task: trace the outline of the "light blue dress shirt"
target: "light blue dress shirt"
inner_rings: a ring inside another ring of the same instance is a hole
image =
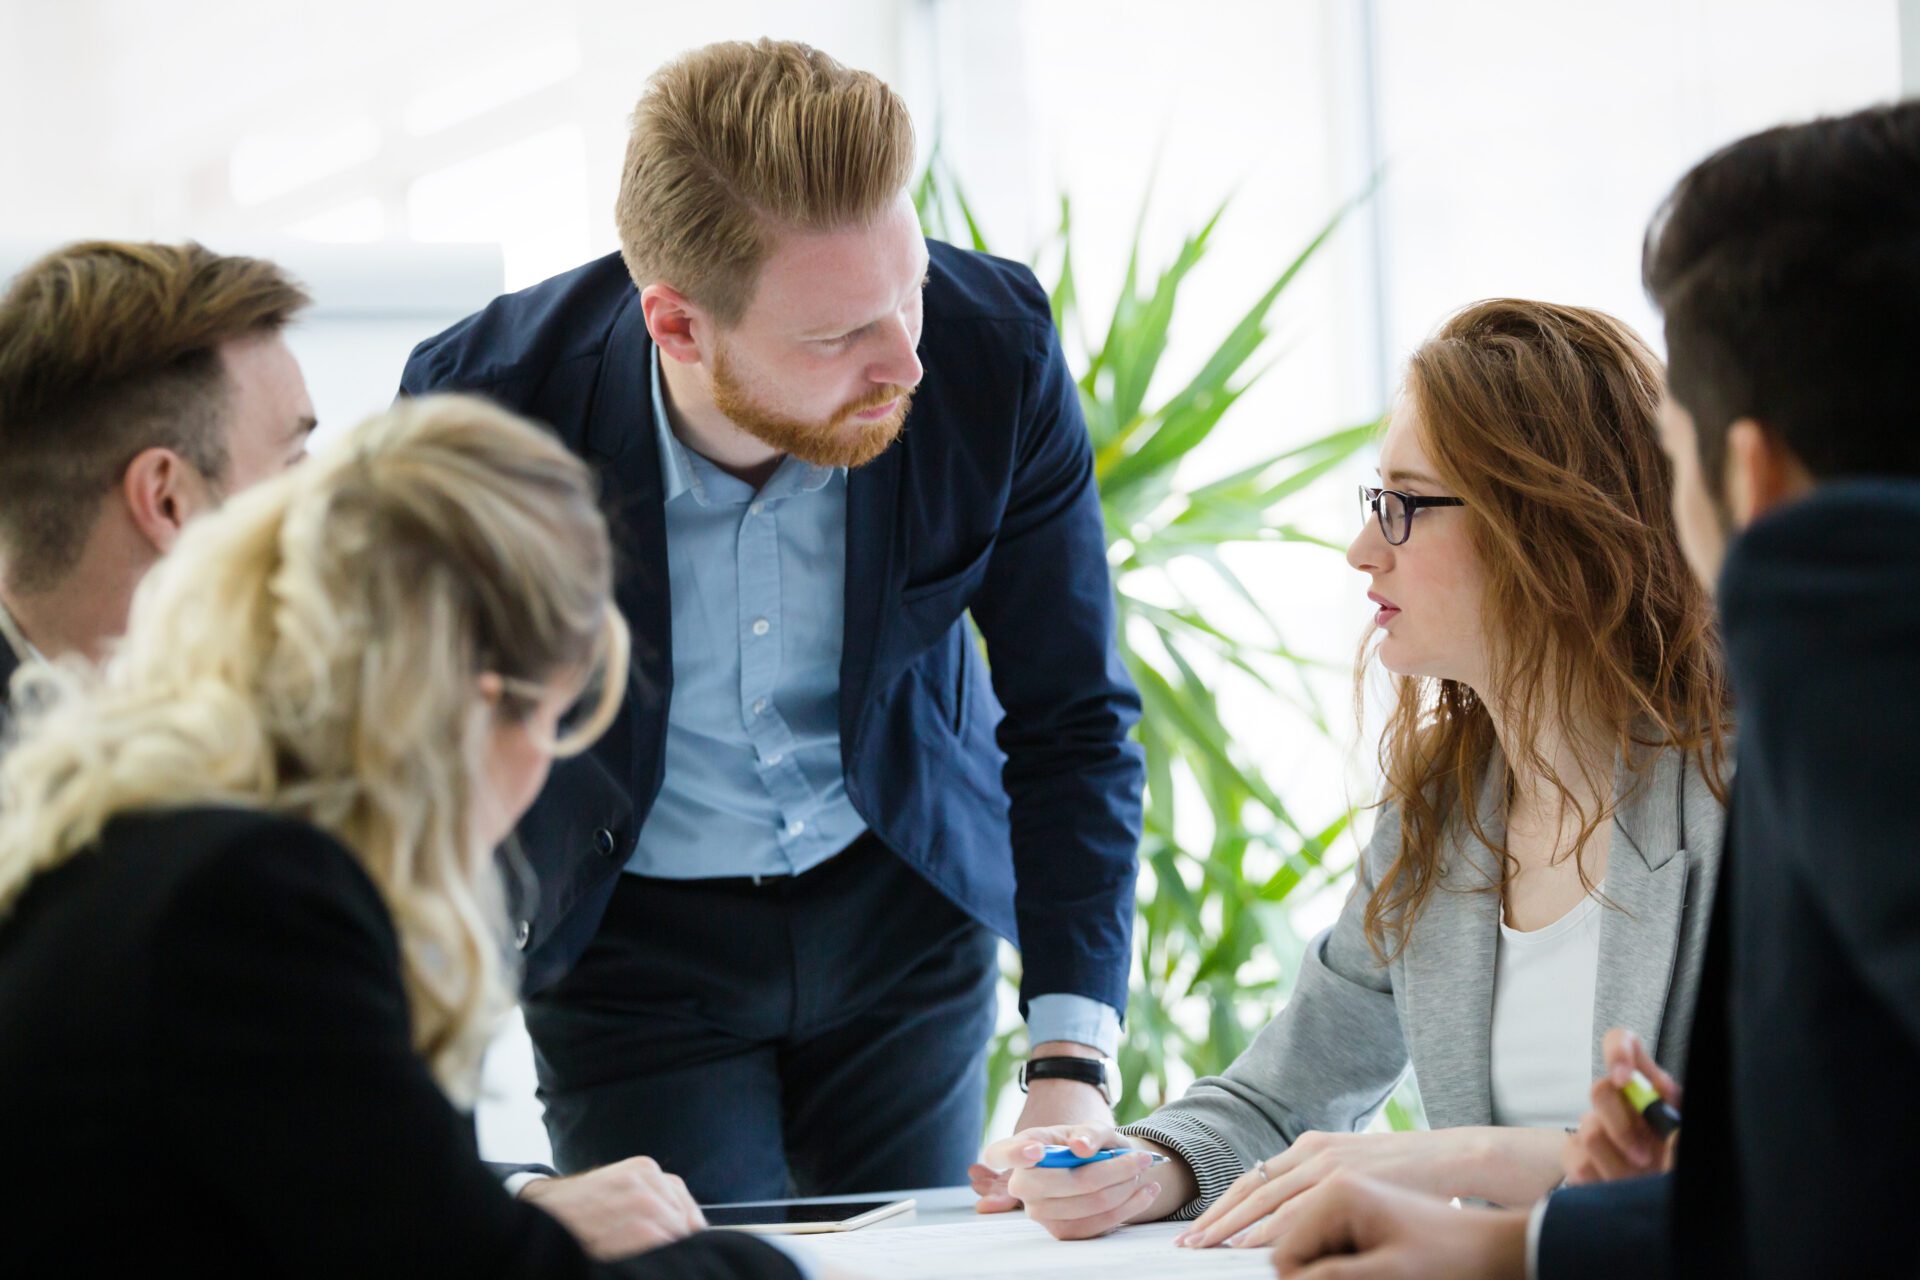
[[[669,708],[663,785],[625,870],[667,879],[800,874],[850,845],[867,827],[846,794],[839,734],[839,686],[844,627],[847,472],[787,457],[759,491],[680,443],[667,414],[658,350],[650,351],[652,402],[662,473],[671,610],[673,689]],[[1071,993],[1029,999],[1028,1032],[1033,1043],[1064,1039],[1115,1053],[1119,1034],[1118,1012],[1098,1001]]]

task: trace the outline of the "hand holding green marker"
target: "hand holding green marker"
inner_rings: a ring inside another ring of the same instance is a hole
[[[1664,1100],[1644,1074],[1635,1070],[1626,1084],[1620,1090],[1628,1102],[1646,1121],[1662,1139],[1670,1137],[1680,1129],[1681,1117],[1677,1109]]]

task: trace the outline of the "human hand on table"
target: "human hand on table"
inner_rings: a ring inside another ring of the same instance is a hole
[[[1103,1235],[1127,1223],[1164,1217],[1194,1195],[1193,1175],[1175,1154],[1141,1140],[1128,1138],[1104,1125],[1031,1127],[986,1147],[979,1168],[999,1170],[1006,1194],[1016,1205],[1024,1204],[1028,1216],[1060,1240],[1082,1239]],[[1064,1145],[1081,1157],[1116,1148],[1129,1150],[1129,1154],[1069,1169],[1035,1168],[1047,1145]],[[1156,1167],[1151,1158],[1156,1151],[1172,1158]]]
[[[556,1218],[594,1259],[607,1260],[626,1257],[681,1238],[707,1227],[703,1214],[679,1177],[663,1171],[651,1157],[636,1157],[577,1175],[531,1181],[519,1193],[520,1199],[534,1205]]]
[[[1080,1081],[1050,1078],[1029,1081],[1026,1103],[1015,1126],[1016,1135],[1032,1129],[1080,1125],[1110,1130],[1114,1122],[1110,1105],[1098,1088]],[[976,1211],[983,1213],[1005,1212],[1020,1208],[1020,1200],[1007,1191],[1009,1168],[985,1160],[970,1166],[969,1177],[977,1196]],[[1035,1047],[1033,1056],[1084,1056],[1096,1054],[1097,1050],[1065,1042],[1048,1042]]]
[[[1567,1139],[1560,1131],[1518,1128],[1464,1127],[1393,1133],[1348,1133],[1307,1131],[1282,1152],[1247,1171],[1177,1241],[1198,1249],[1231,1242],[1247,1247],[1267,1243],[1272,1233],[1252,1229],[1300,1194],[1343,1172],[1438,1197],[1471,1196],[1508,1204],[1527,1204],[1547,1193],[1560,1178],[1559,1157]]]
[[[1296,1280],[1525,1280],[1528,1210],[1453,1209],[1446,1201],[1342,1171],[1289,1201],[1260,1226],[1270,1232],[1275,1273]]]
[[[1666,1101],[1678,1109],[1682,1089],[1648,1054],[1642,1042],[1632,1032],[1616,1027],[1607,1032],[1602,1043],[1605,1073],[1591,1086],[1591,1107],[1566,1145],[1562,1166],[1569,1184],[1603,1182],[1661,1172],[1672,1167],[1677,1133],[1673,1139],[1662,1138],[1620,1092],[1635,1070],[1640,1071]]]

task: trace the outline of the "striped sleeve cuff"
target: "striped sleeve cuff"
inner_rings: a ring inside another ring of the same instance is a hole
[[[1223,1194],[1247,1170],[1240,1158],[1222,1137],[1200,1121],[1176,1112],[1160,1112],[1141,1122],[1123,1127],[1119,1130],[1124,1135],[1147,1139],[1177,1152],[1187,1164],[1194,1175],[1198,1188],[1197,1196],[1168,1217],[1172,1220],[1186,1221],[1197,1218]]]

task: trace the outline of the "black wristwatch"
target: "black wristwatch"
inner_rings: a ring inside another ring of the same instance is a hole
[[[1019,1075],[1019,1085],[1023,1092],[1027,1090],[1030,1081],[1049,1078],[1075,1080],[1098,1088],[1110,1106],[1119,1092],[1118,1066],[1112,1059],[1104,1058],[1097,1059],[1066,1056],[1033,1058],[1022,1065]]]

